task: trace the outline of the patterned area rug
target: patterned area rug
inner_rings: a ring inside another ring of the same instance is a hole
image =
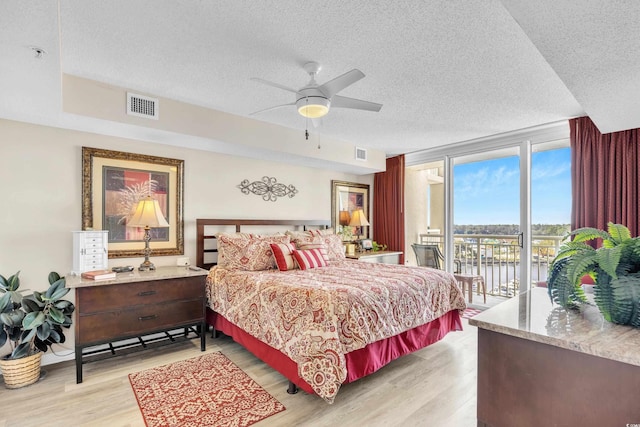
[[[223,354],[216,352],[135,373],[129,374],[129,378],[147,427],[172,426],[248,426],[284,410],[284,406],[269,394]]]
[[[462,316],[464,318],[469,319],[486,310],[486,308],[467,307],[464,312]]]

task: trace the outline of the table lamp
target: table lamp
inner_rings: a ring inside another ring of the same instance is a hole
[[[138,202],[135,212],[131,218],[127,223],[127,227],[133,227],[144,228],[145,232],[144,236],[145,246],[144,252],[145,258],[144,262],[139,267],[139,271],[155,270],[154,264],[150,262],[149,258],[151,251],[149,244],[151,239],[150,232],[150,228],[161,228],[171,226],[164,217],[158,202],[150,196],[146,196]]]
[[[370,225],[362,209],[356,209],[351,216],[351,219],[348,226],[353,226],[357,227],[357,234],[359,238],[362,233],[362,227]]]

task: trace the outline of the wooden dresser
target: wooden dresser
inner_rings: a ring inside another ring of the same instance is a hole
[[[112,348],[114,342],[156,333],[195,326],[199,329],[201,351],[205,351],[205,279],[208,270],[182,267],[159,267],[154,271],[136,271],[118,274],[116,279],[98,281],[83,279],[77,276],[67,278],[67,287],[76,289],[75,354],[77,383],[82,383],[83,349],[102,344],[108,344]],[[144,340],[138,339],[145,348]]]

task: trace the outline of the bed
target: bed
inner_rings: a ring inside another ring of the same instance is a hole
[[[398,357],[416,351],[440,340],[449,332],[463,329],[460,316],[466,306],[461,289],[451,274],[430,268],[368,263],[345,259],[340,240],[327,229],[324,221],[213,220],[197,219],[197,265],[210,270],[207,280],[207,323],[227,335],[289,379],[291,392],[297,387],[319,396],[329,403],[333,402],[342,384],[349,383],[374,372]],[[245,227],[288,227],[286,233],[269,234],[243,233]],[[295,248],[285,257],[290,268],[281,269],[283,260],[280,246]],[[232,227],[231,233],[212,231],[217,227]],[[289,254],[297,261],[292,266]],[[263,268],[273,265],[274,257],[276,268]]]

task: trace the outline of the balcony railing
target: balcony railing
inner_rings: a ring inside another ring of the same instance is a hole
[[[520,251],[517,235],[503,235],[465,234],[463,235],[454,235],[454,256],[461,266],[461,274],[467,274],[480,275],[484,277],[488,295],[511,297],[517,295],[519,287]],[[534,236],[532,246],[532,269],[531,274],[532,286],[539,282],[547,281],[548,266],[558,252],[560,245],[563,240],[562,236]],[[443,252],[443,234],[424,234],[420,236],[421,243],[430,243],[437,244]]]

